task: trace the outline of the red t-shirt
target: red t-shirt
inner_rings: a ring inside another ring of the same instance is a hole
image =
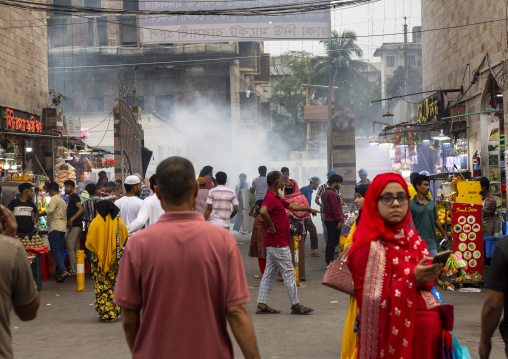
[[[269,211],[269,215],[276,229],[276,233],[271,235],[268,231],[269,227],[267,223],[265,223],[265,247],[285,247],[290,245],[290,223],[285,208],[289,206],[291,203],[277,196],[269,190],[265,197],[262,205],[267,207]]]
[[[249,302],[249,294],[242,259],[235,239],[227,229],[208,223],[199,212],[170,212],[162,215],[158,222],[139,232],[129,239],[122,257],[113,301],[118,305],[133,310],[142,310],[142,319],[132,353],[132,358],[154,358],[164,356],[175,358],[233,358],[233,350],[226,323],[226,308]]]

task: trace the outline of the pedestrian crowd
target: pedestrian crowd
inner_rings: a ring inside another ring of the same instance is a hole
[[[320,258],[317,230],[312,217],[320,214],[326,244],[324,262],[330,267],[339,251],[346,258],[354,286],[343,331],[341,358],[439,358],[442,352],[445,307],[432,292],[434,282],[443,271],[445,263],[432,260],[440,245],[435,228],[446,238],[432,197],[428,173],[412,174],[410,188],[399,174],[380,174],[371,181],[365,168],[358,171],[360,181],[356,184],[354,203],[358,212],[346,236],[345,202],[341,193],[343,177],[333,170],[328,172],[324,183],[316,176],[308,177],[308,184],[300,188],[287,167],[268,172],[266,165],[258,168],[258,175],[249,186],[246,173],[240,173],[235,190],[228,188],[228,175],[207,165],[196,176],[193,164],[183,157],[170,157],[161,162],[147,186],[138,174],[111,183],[103,172],[96,183],[87,182],[79,195],[73,181],[64,181],[64,197],[57,182],[47,183],[46,190],[51,199],[45,211],[40,213],[32,201],[33,186],[25,182],[19,186],[19,197],[0,210],[0,357],[11,358],[10,309],[22,320],[31,320],[37,316],[39,298],[23,246],[14,237],[33,236],[37,231],[35,225],[39,216],[47,217],[50,248],[56,263],[56,281],[62,282],[80,272],[76,257],[83,236],[94,285],[97,318],[111,323],[121,317],[125,336],[133,358],[154,358],[165,352],[176,358],[232,358],[233,349],[227,323],[246,358],[260,358],[251,316],[247,307],[249,293],[242,258],[232,231],[250,236],[249,256],[258,259],[260,281],[255,314],[278,314],[282,311],[268,306],[274,282],[281,275],[289,300],[289,312],[294,315],[309,315],[316,309],[299,303],[297,282],[305,281],[305,241],[309,233],[311,257]],[[501,320],[500,330],[508,348],[508,319],[500,317],[508,308],[508,238],[497,244],[487,282],[489,289],[482,313],[481,358],[489,358],[493,333]],[[488,180],[481,178],[482,195],[485,202],[484,221],[489,229],[491,198]],[[311,208],[314,193],[319,210]]]

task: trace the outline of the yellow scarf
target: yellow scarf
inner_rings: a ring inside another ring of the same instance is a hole
[[[118,221],[120,249],[124,246],[128,235],[127,229],[123,221],[119,218],[112,219],[111,215],[108,214],[105,220],[101,215],[97,215],[95,219],[91,223],[88,230],[86,245],[86,248],[93,252],[98,257],[100,270],[105,275],[117,259],[116,247],[117,221]]]

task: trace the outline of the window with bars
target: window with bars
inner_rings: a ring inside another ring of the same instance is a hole
[[[408,55],[408,66],[410,66],[415,67],[416,65],[416,59],[415,55]]]
[[[389,67],[395,67],[395,56],[386,56],[386,66]]]
[[[56,6],[71,6],[71,0],[53,0],[52,3]],[[68,13],[63,12],[65,11],[53,10],[51,14],[52,17],[67,16],[69,16]]]
[[[97,17],[88,19],[87,38],[87,46],[99,47],[100,46],[107,46],[108,42],[107,39],[107,17]]]
[[[139,4],[138,0],[123,0],[123,10],[131,10],[135,11],[139,10]]]
[[[83,0],[83,6],[86,8],[95,8],[99,9],[102,7],[101,0]],[[92,12],[87,12],[83,14],[86,16],[93,16],[100,15],[100,13]]]
[[[118,22],[119,29],[120,39],[122,46],[135,47],[137,46],[137,25],[135,16],[122,16],[124,17],[119,17]]]
[[[61,47],[69,45],[67,37],[67,18],[49,18],[48,21],[49,44],[50,48]]]

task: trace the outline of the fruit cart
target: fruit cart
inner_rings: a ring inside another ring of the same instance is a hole
[[[25,248],[27,255],[28,260],[29,260],[35,282],[39,291],[42,289],[42,256],[47,253],[48,253],[49,249],[48,247],[44,245],[42,237],[38,235],[33,236],[31,240],[27,237],[20,239],[21,242]]]

